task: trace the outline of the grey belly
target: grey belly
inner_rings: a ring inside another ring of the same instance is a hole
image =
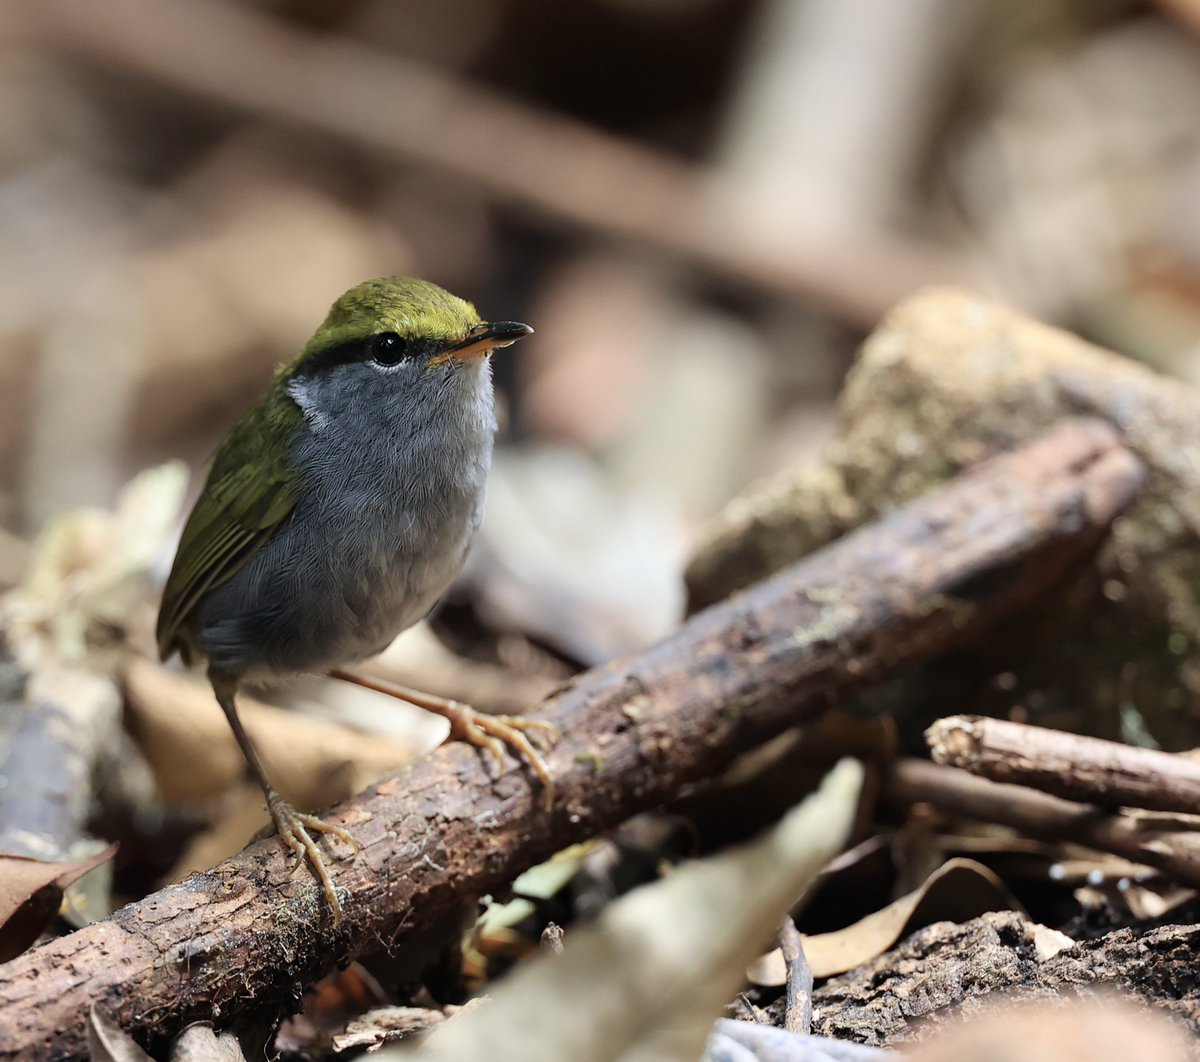
[[[461,569],[482,512],[482,490],[476,496],[447,499],[417,519],[408,511],[369,514],[353,504],[345,504],[332,514],[326,509],[317,521],[302,503],[288,520],[239,572],[211,593],[200,606],[199,644],[213,666],[238,676],[249,676],[323,671],[378,653],[399,633],[426,615]],[[364,534],[365,522],[376,528],[372,534]]]

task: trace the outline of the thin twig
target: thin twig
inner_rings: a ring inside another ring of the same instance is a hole
[[[1049,841],[1069,841],[1160,869],[1182,883],[1200,887],[1200,818],[1193,816],[1150,815],[1127,812],[1107,813],[1102,809],[1069,801],[1020,786],[1000,784],[972,776],[963,770],[909,758],[896,763],[885,780],[883,796],[902,807],[925,802],[951,815],[1009,826],[1028,836]]]
[[[764,1023],[766,1020],[759,1009],[751,1002],[745,992],[741,992],[735,997],[733,1007],[739,1012],[742,1019],[753,1023]]]
[[[1200,763],[1183,756],[1004,720],[973,716],[952,716],[937,721],[925,732],[934,762],[958,767],[994,781],[1024,785],[1067,799],[1110,807],[1125,806],[1161,811],[1200,814]]]
[[[807,1035],[811,1031],[812,1009],[813,974],[805,956],[801,937],[789,913],[782,919],[779,934],[779,943],[786,969],[786,987],[784,1017],[784,1028],[791,1032]]]

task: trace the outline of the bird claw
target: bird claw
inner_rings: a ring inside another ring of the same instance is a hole
[[[555,788],[547,763],[525,732],[538,732],[552,743],[561,736],[561,730],[546,721],[515,716],[482,713],[463,703],[340,669],[332,672],[334,676],[404,701],[449,720],[451,737],[465,741],[488,752],[495,760],[501,772],[505,769],[504,747],[508,746],[518,758],[523,758],[531,766],[544,788],[546,810],[552,810]]]
[[[361,850],[361,845],[343,828],[313,815],[298,812],[273,789],[267,795],[267,804],[280,839],[298,858],[297,868],[306,859],[317,875],[331,907],[335,925],[340,922],[342,913],[341,905],[321,852],[309,831],[333,835],[344,841],[352,847],[356,856]]]
[[[532,768],[543,786],[545,805],[548,811],[553,805],[555,786],[544,758],[528,736],[526,732],[538,732],[553,741],[562,735],[558,728],[544,721],[517,716],[482,713],[462,703],[450,702],[445,713],[451,724],[451,736],[486,750],[492,755],[501,771],[505,769],[504,747],[508,747],[517,757],[525,760]]]

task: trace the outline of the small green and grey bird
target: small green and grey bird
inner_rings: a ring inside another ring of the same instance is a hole
[[[483,323],[471,304],[426,281],[396,276],[365,282],[342,296],[297,358],[279,371],[263,398],[235,425],[217,450],[203,490],[185,525],[158,614],[157,641],[164,661],[178,650],[186,663],[203,658],[215,693],[285,843],[316,870],[336,917],[341,917],[338,897],[312,833],[331,833],[359,848],[345,829],[293,809],[275,790],[237,715],[236,694],[244,680],[336,669],[380,652],[400,632],[426,615],[461,569],[481,519],[496,426],[489,354],[533,332],[529,326],[513,322]],[[553,727],[517,717],[477,715],[465,706],[394,686],[386,690],[451,719],[453,733],[488,749],[502,761],[505,743],[529,759],[550,794],[549,772],[523,731]]]

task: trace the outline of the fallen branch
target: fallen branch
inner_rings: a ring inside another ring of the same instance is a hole
[[[93,791],[93,771],[106,750],[113,748],[120,730],[121,706],[119,693],[112,681],[79,668],[45,663],[31,690],[0,697],[0,802],[0,852],[51,861],[73,860],[81,854],[77,846],[84,839]],[[17,665],[4,660],[0,665],[16,670]],[[95,844],[88,852],[104,846]]]
[[[274,837],[255,844],[229,860],[0,967],[0,1059],[60,1058],[83,1050],[84,1014],[97,1001],[140,1039],[154,1045],[197,1017],[230,1024],[246,1009],[259,1016],[287,1006],[334,963],[371,949],[415,946],[421,933],[552,853],[670,799],[687,783],[716,775],[737,755],[891,673],[974,638],[991,622],[1032,599],[1088,555],[1141,486],[1142,466],[1099,421],[1067,423],[1029,446],[990,461],[751,589],[690,619],[675,636],[640,655],[591,670],[545,700],[540,715],[562,728],[563,738],[547,757],[558,787],[552,809],[521,763],[492,778],[489,759],[462,745],[445,746],[328,814],[355,834],[364,847],[358,858],[332,864],[345,915],[335,928],[315,880],[295,869]]]
[[[1047,841],[1069,841],[1160,869],[1182,883],[1200,887],[1200,819],[1119,811],[1110,814],[1095,806],[1076,803],[1020,786],[1006,785],[978,778],[960,769],[909,758],[895,764],[884,783],[884,798],[898,805],[928,803],[948,814],[1012,827],[1024,835]]]
[[[957,767],[993,781],[1023,785],[1069,800],[1111,807],[1122,806],[1169,812],[1200,814],[1200,763],[1180,755],[998,719],[972,716],[952,716],[937,721],[925,732],[934,762]]]

